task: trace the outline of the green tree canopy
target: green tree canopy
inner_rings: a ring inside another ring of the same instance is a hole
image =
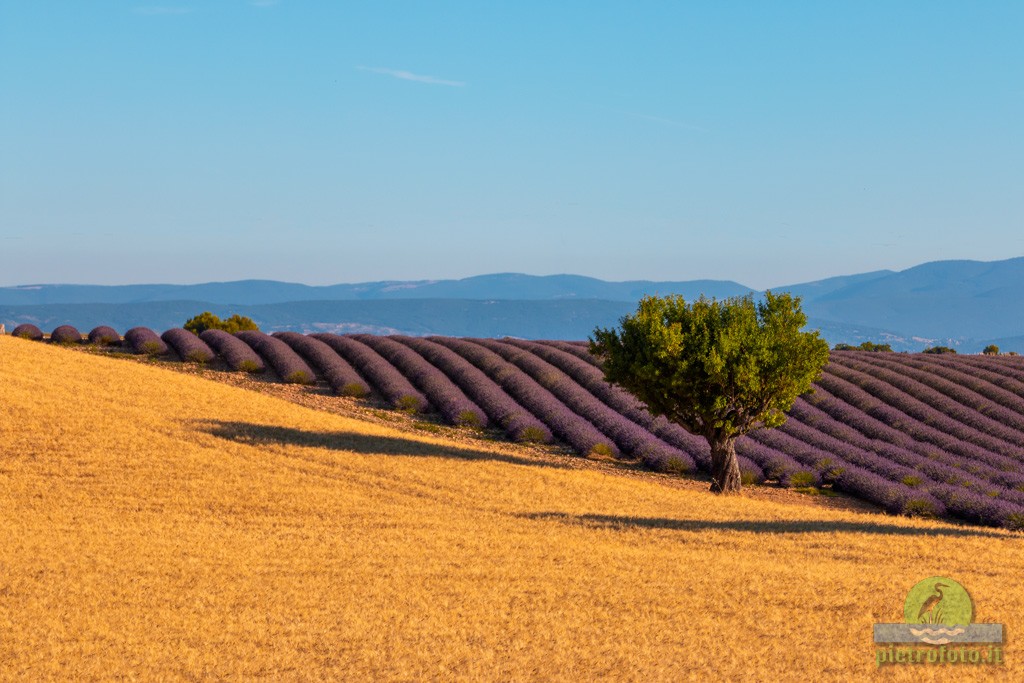
[[[235,314],[223,321],[208,310],[188,320],[183,328],[198,335],[208,329],[218,329],[233,333],[245,330],[258,330],[257,325],[249,318]]]
[[[595,329],[590,350],[602,359],[606,379],[625,388],[644,402],[653,414],[660,415],[707,439],[711,448],[714,492],[730,493],[740,491],[740,474],[735,452],[735,439],[756,428],[782,425],[797,396],[808,391],[828,360],[828,345],[816,332],[800,332],[806,321],[798,298],[766,292],[764,300],[756,303],[751,295],[719,301],[702,297],[689,304],[680,296],[642,298],[636,314],[620,319],[620,329]]]
[[[874,342],[866,341],[857,346],[846,343],[838,343],[834,345],[833,350],[839,351],[856,350],[875,352],[892,352],[891,344],[872,343]]]
[[[956,349],[950,347],[944,346],[935,346],[923,349],[922,353],[935,354],[955,354],[957,353]]]
[[[1000,355],[1000,350],[998,346],[993,344],[987,346],[983,349],[982,353],[986,355]]]

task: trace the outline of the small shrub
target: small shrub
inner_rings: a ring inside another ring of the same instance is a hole
[[[411,413],[418,412],[421,406],[421,402],[418,396],[410,395],[402,395],[396,402],[396,407],[400,410]]]
[[[298,370],[289,374],[283,378],[285,382],[299,384],[308,385],[314,383],[314,378],[310,374],[303,370]]]
[[[829,458],[825,458],[817,464],[821,474],[822,481],[826,483],[833,483],[841,477],[845,470],[845,468],[837,464]]]
[[[161,345],[154,340],[142,341],[137,346],[138,352],[149,355],[156,355],[161,353]]]
[[[361,383],[353,383],[344,384],[339,393],[339,395],[357,398],[363,398],[369,393],[365,385]]]
[[[813,472],[807,471],[798,471],[789,476],[789,485],[793,488],[805,488],[814,487],[818,482],[818,478]]]
[[[741,484],[744,486],[751,486],[760,483],[757,477],[754,473],[741,471]]]
[[[533,426],[527,426],[520,431],[517,435],[516,440],[522,442],[543,443],[547,441],[548,437],[544,430],[539,427]]]
[[[253,373],[260,372],[266,368],[256,361],[250,360],[242,360],[236,366],[237,370],[249,373]]]
[[[905,504],[903,510],[904,514],[914,517],[926,517],[924,518],[934,517],[936,512],[931,502],[921,499],[910,499]]]
[[[679,475],[686,474],[688,470],[683,460],[675,456],[671,456],[664,462],[663,470],[667,473]]]
[[[606,443],[598,443],[593,445],[588,455],[590,456],[609,457],[613,457],[615,453],[614,449]]]
[[[1024,514],[1020,513],[1012,513],[1007,516],[1005,523],[1006,528],[1011,530],[1020,531],[1024,530]]]
[[[465,410],[459,413],[456,423],[460,425],[477,428],[482,427],[483,423],[478,413],[472,410]]]
[[[903,484],[909,487],[916,487],[920,485],[922,481],[920,477],[912,475],[907,475],[901,479]]]

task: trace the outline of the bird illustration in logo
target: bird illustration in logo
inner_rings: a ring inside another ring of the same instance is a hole
[[[928,597],[921,606],[917,616],[919,622],[926,622],[926,617],[930,617],[930,621],[934,622],[940,619],[941,610],[937,607],[944,598],[941,588],[948,588],[948,584],[939,583],[935,583],[933,589],[936,594]]]

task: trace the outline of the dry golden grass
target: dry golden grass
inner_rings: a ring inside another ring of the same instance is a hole
[[[1019,534],[744,498],[727,498],[597,471],[559,467],[500,444],[469,446],[297,406],[273,397],[161,369],[0,336],[0,680],[89,679],[446,680],[824,680],[1022,677],[1024,668],[1013,638],[1024,627],[1023,540]],[[976,620],[1002,622],[1008,635],[1004,670],[905,666],[875,672],[872,623],[901,621],[904,596],[916,581],[938,573],[964,583],[975,601]]]

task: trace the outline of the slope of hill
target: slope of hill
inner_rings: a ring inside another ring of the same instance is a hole
[[[805,300],[805,311],[813,317],[881,328],[901,330],[918,336],[943,339],[969,338],[982,339],[1021,335],[1024,318],[1024,257],[997,262],[947,261],[928,263],[896,273],[851,283],[823,295]]]
[[[1024,626],[1019,537],[1004,532],[737,498],[728,499],[645,481],[568,468],[500,443],[458,444],[299,407],[277,399],[149,366],[0,337],[0,507],[0,677],[6,680],[143,678],[394,679],[721,679],[845,681],[869,676],[877,665],[870,637],[874,622],[900,622],[907,587],[936,572],[952,574],[972,592],[976,621],[1002,622],[1011,634]],[[889,667],[894,680],[920,680],[919,667]],[[988,679],[988,667],[957,668],[958,679]],[[1005,673],[1020,673],[1019,662],[1010,655]]]

